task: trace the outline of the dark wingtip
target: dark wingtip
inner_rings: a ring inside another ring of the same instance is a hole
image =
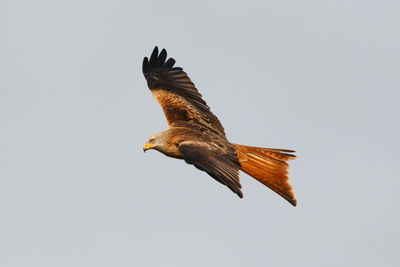
[[[159,55],[157,59],[156,64],[157,66],[161,66],[165,61],[167,57],[167,53],[165,49],[162,49],[162,50]]]
[[[149,70],[148,62],[148,58],[146,57],[144,57],[142,65],[142,69],[143,73],[147,73]]]
[[[165,55],[165,58],[167,56],[167,52],[165,48],[164,47],[160,53],[160,56]]]
[[[158,56],[158,48],[156,45],[150,57],[150,62],[149,60],[150,65],[154,65],[156,63]]]
[[[174,65],[176,61],[172,58],[169,58],[165,64],[164,63],[165,68],[171,69]]]
[[[172,57],[167,60],[167,53],[166,49],[162,49],[160,53],[159,54],[158,46],[155,46],[151,54],[150,58],[145,57],[143,61],[143,67],[142,65],[143,73],[145,74],[151,72],[159,72],[171,70],[182,70],[182,68],[174,67],[175,61]]]

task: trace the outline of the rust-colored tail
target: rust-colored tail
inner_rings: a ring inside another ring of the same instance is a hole
[[[289,166],[286,161],[296,158],[296,156],[288,153],[296,152],[291,150],[278,149],[262,148],[239,145],[236,144],[240,165],[241,163],[241,170],[259,181],[283,197],[294,206],[297,204],[292,187],[289,183],[288,171],[287,170]]]

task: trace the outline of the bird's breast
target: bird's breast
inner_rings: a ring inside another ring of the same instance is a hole
[[[179,149],[179,144],[174,142],[172,142],[170,143],[164,147],[163,148],[162,150],[159,150],[160,152],[169,157],[180,159],[183,159],[183,156]]]

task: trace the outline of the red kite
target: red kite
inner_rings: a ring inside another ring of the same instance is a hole
[[[186,163],[193,165],[197,168],[208,173],[212,177],[242,198],[241,185],[239,179],[239,169],[256,179],[283,197],[295,207],[296,201],[288,176],[288,166],[287,161],[295,158],[292,150],[254,147],[235,144],[228,141],[225,135],[224,129],[217,117],[212,113],[193,83],[181,67],[174,67],[175,61],[172,57],[167,60],[167,53],[164,48],[159,54],[157,46],[155,47],[149,59],[145,57],[143,61],[143,72],[150,90],[163,109],[169,126],[168,130],[152,135],[144,146],[143,150],[155,149],[167,156],[179,159],[184,159]]]

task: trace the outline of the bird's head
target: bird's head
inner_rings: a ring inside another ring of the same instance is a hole
[[[157,133],[151,136],[145,144],[143,148],[143,150],[144,152],[150,149],[155,149],[161,151],[165,145],[164,139],[162,133],[160,132],[161,133]]]

